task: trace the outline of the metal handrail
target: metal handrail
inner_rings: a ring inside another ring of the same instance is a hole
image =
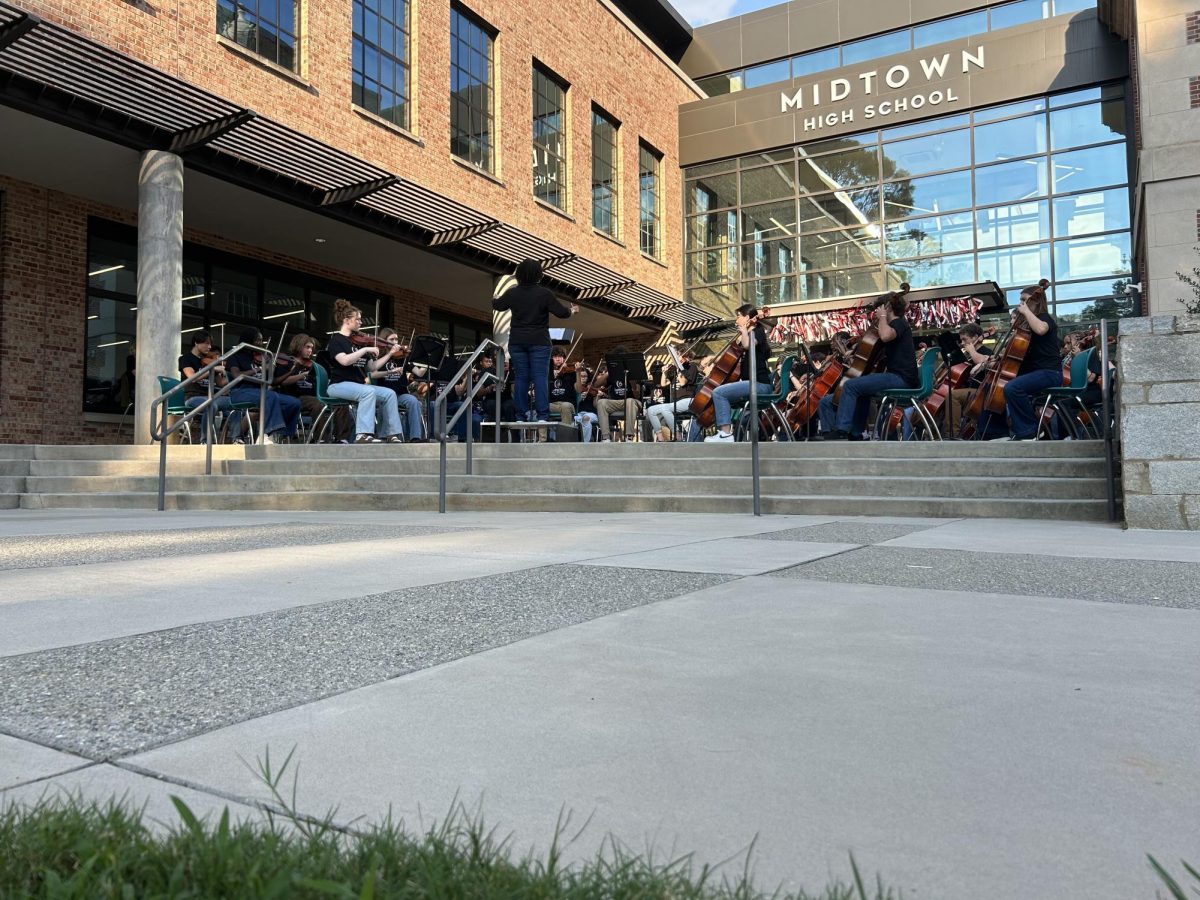
[[[1108,333],[1108,320],[1102,319],[1100,323],[1100,384],[1102,395],[1102,435],[1105,449],[1107,508],[1108,520],[1115,523],[1118,519],[1116,505],[1117,496],[1116,453],[1113,424],[1114,414],[1119,416],[1119,407],[1112,396],[1112,388],[1115,382],[1109,375]]]
[[[217,399],[228,394],[239,384],[250,379],[248,375],[239,375],[214,393],[212,377],[208,379],[208,396],[204,401],[185,413],[174,423],[164,429],[165,416],[161,415],[171,399],[184,392],[187,387],[215,371],[216,367],[247,347],[264,356],[264,378],[259,380],[260,392],[259,412],[260,432],[258,443],[264,443],[262,426],[265,422],[265,399],[267,384],[273,377],[276,355],[271,351],[256,345],[241,343],[227,351],[216,359],[154,399],[150,407],[150,428],[152,440],[160,442],[159,478],[157,510],[163,512],[165,508],[165,490],[168,437],[186,426],[198,415],[207,412]],[[214,439],[212,417],[206,416],[206,448],[205,475],[212,475],[212,447]]]
[[[474,384],[474,364],[484,353],[489,346],[495,348],[495,366],[497,372],[502,372],[503,347],[490,339],[484,339],[434,401],[434,421],[438,427],[437,436],[440,447],[439,472],[439,513],[446,513],[447,443],[449,430],[454,427],[462,416],[470,412],[474,399],[487,383],[486,379]],[[467,383],[462,404],[450,420],[446,421],[446,405],[448,396],[465,376]],[[466,431],[466,475],[473,475],[473,426],[469,425]],[[497,435],[499,430],[500,391],[497,389]],[[498,375],[493,375],[498,386],[502,383]]]

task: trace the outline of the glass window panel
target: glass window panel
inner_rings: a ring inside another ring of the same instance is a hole
[[[997,30],[1045,18],[1049,15],[1049,0],[1018,0],[1016,2],[990,8],[990,30]]]
[[[1101,99],[1103,91],[1101,86],[1095,86],[1074,91],[1056,94],[1049,99],[1051,109],[1079,103]]]
[[[735,89],[732,86],[732,77],[728,74],[711,76],[697,80],[697,84],[708,96],[712,97],[724,95],[730,93]]]
[[[252,274],[220,266],[214,266],[212,270],[212,311],[215,315],[232,317],[248,321],[257,321],[259,317],[257,277]]]
[[[738,242],[737,210],[728,210],[723,212],[705,214],[688,219],[687,231],[688,249],[694,249]]]
[[[846,268],[881,262],[881,244],[878,227],[872,226],[868,228],[857,228],[805,236],[801,241],[801,259],[804,270],[815,270],[831,268]]]
[[[742,287],[743,302],[748,303],[752,302],[758,307],[768,306],[795,302],[797,298],[797,276],[790,275],[776,278],[764,279],[746,283]]]
[[[1138,303],[1133,297],[1120,293],[1114,296],[1110,294],[1102,294],[1084,301],[1055,304],[1052,313],[1060,323],[1091,323],[1106,319],[1122,318],[1138,315]]]
[[[795,163],[789,162],[741,172],[741,203],[749,205],[776,199],[793,196],[796,188]]]
[[[741,286],[737,284],[728,284],[719,286],[694,288],[688,289],[685,293],[688,302],[714,314],[732,320],[734,311],[741,302]]]
[[[1063,280],[1125,274],[1130,271],[1131,257],[1129,232],[1085,237],[1055,242],[1055,278]]]
[[[134,297],[137,292],[136,244],[104,237],[92,236],[89,241],[88,252],[88,288],[122,293]]]
[[[1046,240],[1050,238],[1049,201],[1042,200],[982,209],[976,211],[978,248],[984,248]]]
[[[1046,117],[1040,115],[1005,120],[983,125],[977,125],[974,130],[975,160],[977,165],[1007,160],[1047,152]]]
[[[990,121],[1037,111],[1043,111],[1047,109],[1047,101],[1045,96],[975,111],[972,113],[975,123]]]
[[[1130,222],[1129,193],[1127,187],[1057,198],[1054,202],[1055,237],[1067,237],[1129,228]]]
[[[1027,285],[1036,284],[1041,278],[1050,278],[1050,249],[1049,244],[1044,243],[1019,247],[1004,247],[978,251],[978,270],[980,280],[992,280],[1002,285]]]
[[[797,78],[839,67],[839,54],[837,46],[824,49],[806,53],[792,58],[791,65],[792,77]]]
[[[886,141],[938,131],[948,130],[964,126],[969,123],[969,113],[963,113],[957,115],[941,117],[936,119],[927,120],[894,127],[883,131],[882,139]]]
[[[976,280],[974,255],[970,253],[949,256],[935,257],[890,264],[888,266],[889,278],[903,282],[907,282],[913,289],[960,283],[971,283]]]
[[[1121,143],[1053,155],[1054,189],[1056,193],[1076,192],[1103,186],[1123,184],[1128,181],[1127,145]]]
[[[812,232],[847,226],[858,226],[878,221],[879,211],[879,188],[864,191],[842,192],[814,197],[800,198],[800,215],[801,231]]]
[[[1117,293],[1124,299],[1123,289],[1128,282],[1128,278],[1110,278],[1068,283],[1061,283],[1056,285],[1056,300],[1060,302],[1083,300],[1093,300],[1100,298],[1110,297]]]
[[[878,141],[877,133],[873,131],[861,134],[847,135],[806,144],[799,148],[799,154],[802,159],[807,156],[814,156],[830,152],[849,150],[854,148],[877,145]]]
[[[909,177],[937,171],[968,167],[971,163],[970,134],[967,129],[954,131],[885,144],[883,148],[884,169],[888,178]]]
[[[1060,15],[1096,8],[1097,4],[1097,0],[1054,0],[1054,15]]]
[[[685,178],[690,180],[699,178],[710,175],[732,171],[736,166],[736,160],[726,160],[718,162],[692,167],[685,169]]]
[[[755,241],[772,238],[778,238],[796,234],[796,203],[790,200],[785,202],[780,202],[745,208],[742,212],[742,233],[745,239]]]
[[[1047,193],[1047,166],[1045,156],[975,169],[976,203],[981,206],[1036,197]]]
[[[132,301],[89,296],[87,303],[84,397],[84,410],[88,412],[109,413],[123,413],[133,400],[134,380],[134,343],[136,336],[136,312]]]
[[[1125,100],[1112,100],[1107,102],[1055,110],[1050,113],[1051,149],[1058,150],[1121,139],[1126,138]]]
[[[969,170],[895,182],[883,185],[885,217],[890,220],[940,213],[971,206],[971,174]]]
[[[909,220],[888,225],[885,230],[887,259],[894,259],[965,251],[974,249],[973,220],[969,212]]]
[[[194,260],[185,259],[183,265],[182,294],[182,304],[186,315],[188,311],[194,311],[202,314],[205,309],[207,300],[205,268],[204,264]]]
[[[841,63],[844,66],[905,52],[911,49],[911,36],[908,28],[846,44],[841,47]]]
[[[774,62],[748,68],[744,71],[744,80],[745,88],[749,89],[765,85],[789,80],[790,76],[789,60],[785,59]]]
[[[795,149],[789,149],[749,155],[738,160],[741,169],[755,168],[761,165],[769,163],[788,162],[795,158]]]
[[[760,278],[768,276],[791,273],[796,270],[796,239],[790,238],[782,240],[759,242],[743,246],[743,273],[748,277]]]
[[[800,299],[807,301],[824,300],[880,293],[883,288],[883,274],[878,266],[868,268],[833,270],[820,272],[806,273],[799,279]]]
[[[272,321],[280,327],[287,322],[289,332],[294,333],[303,329],[305,304],[304,299],[305,291],[303,286],[265,278],[262,315],[265,331]]]
[[[723,175],[709,176],[688,183],[686,194],[686,214],[690,215],[726,207],[738,206],[737,192],[738,176],[732,173]]]
[[[717,283],[735,280],[738,276],[738,250],[734,245],[721,249],[709,250],[688,254],[686,273],[688,285]]]
[[[799,162],[799,180],[802,193],[820,193],[833,189],[853,187],[879,181],[878,155],[875,146],[847,151],[814,158],[802,158]]]
[[[913,30],[914,47],[919,48],[983,33],[987,30],[987,14],[985,9],[975,12],[917,26]]]

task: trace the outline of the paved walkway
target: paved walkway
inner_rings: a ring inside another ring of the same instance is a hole
[[[818,887],[847,873],[846,852],[911,898],[985,897],[994,900],[1153,897],[1157,886],[1144,855],[1200,863],[1200,536],[1042,522],[669,515],[11,512],[0,520],[0,803],[67,790],[101,798],[121,793],[168,821],[172,792],[207,812],[229,804],[248,817],[266,793],[244,763],[297,750],[300,809],[345,821],[394,814],[415,827],[444,815],[456,797],[481,810],[520,849],[546,846],[562,808],[591,823],[571,851],[590,856],[609,832],[629,845],[739,866],[752,839],[755,878],[762,887]]]

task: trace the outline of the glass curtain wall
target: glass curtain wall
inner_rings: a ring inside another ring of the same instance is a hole
[[[1123,292],[1132,272],[1125,102],[1121,87],[1108,85],[802,145],[685,170],[685,285],[690,302],[726,316],[743,301],[763,305],[840,300],[878,293],[906,282],[917,288],[992,279],[1011,292],[1049,278],[1058,316],[1094,315],[1097,302],[1107,304],[1106,315],[1133,314]]]

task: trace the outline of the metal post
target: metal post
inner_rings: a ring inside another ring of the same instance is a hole
[[[260,386],[260,408],[259,435],[256,443],[260,445],[265,445],[265,438],[266,434],[265,427],[266,423],[265,408],[266,384],[267,370],[264,358],[264,366],[262,372],[262,380]]]
[[[215,369],[208,377],[208,391],[207,406],[204,412],[204,429],[206,436],[206,475],[212,475],[212,447],[214,438],[213,417],[215,410],[213,403],[213,383],[216,377]]]
[[[151,413],[151,428],[152,434],[158,434],[160,447],[159,474],[159,482],[157,506],[158,511],[165,511],[165,486],[167,455],[167,442],[164,428],[155,428],[154,418],[156,417],[152,408]],[[163,420],[165,421],[165,406],[161,407]]]
[[[465,450],[466,466],[465,470],[467,475],[473,474],[472,470],[473,462],[473,409],[468,407],[465,411],[466,423],[466,446]],[[464,403],[473,404],[473,367],[467,372],[466,390]]]
[[[750,330],[750,343],[748,360],[750,369],[750,389],[749,404],[751,444],[753,496],[753,515],[761,517],[760,474],[759,441],[758,429],[756,363],[756,339],[758,327],[756,323]]]
[[[1108,521],[1117,522],[1116,503],[1114,446],[1111,424],[1112,414],[1112,398],[1110,394],[1110,383],[1108,371],[1109,360],[1108,349],[1108,320],[1102,319],[1100,323],[1100,355],[1103,431],[1107,476],[1106,480]]]
[[[503,352],[498,345],[493,353],[495,358],[494,373],[497,378],[495,393],[495,413],[494,418],[495,424],[494,443],[499,444],[500,440],[502,406]]]
[[[435,405],[435,417],[438,430],[438,436],[440,448],[439,473],[439,513],[446,513],[447,445],[445,405],[443,400]]]

